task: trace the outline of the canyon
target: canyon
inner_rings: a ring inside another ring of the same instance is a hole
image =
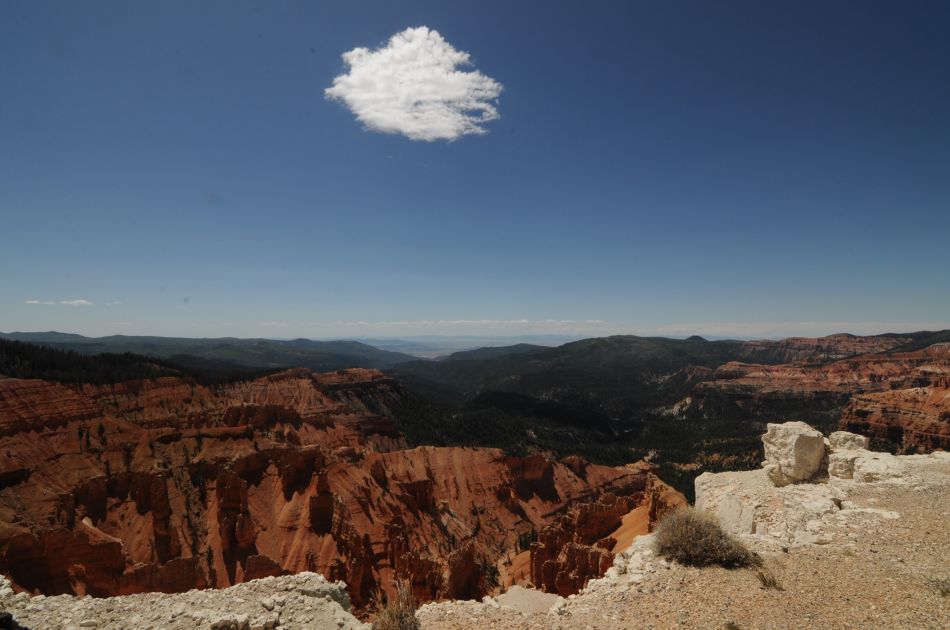
[[[698,384],[690,394],[689,405],[700,415],[720,417],[726,415],[763,421],[801,418],[825,429],[836,427],[869,436],[883,447],[896,452],[928,452],[935,449],[950,449],[950,343],[936,343],[921,349],[907,352],[883,352],[863,354],[824,363],[802,362],[773,365],[729,362],[715,369],[710,379]]]
[[[640,536],[616,555],[603,578],[591,580],[579,593],[566,597],[549,597],[537,605],[519,592],[478,602],[443,602],[426,604],[417,612],[423,628],[454,630],[489,628],[541,630],[583,628],[770,628],[946,628],[950,622],[950,599],[947,595],[950,540],[946,530],[950,501],[950,453],[895,455],[867,450],[865,437],[835,431],[826,437],[803,423],[768,424],[768,435],[761,440],[766,462],[756,470],[704,474],[696,480],[696,510],[710,515],[732,536],[757,554],[758,565],[747,569],[684,565],[663,556],[652,534]],[[789,470],[816,465],[812,476],[793,484],[776,484],[769,470],[774,464],[791,465]],[[852,461],[854,474],[827,464],[844,459]]]
[[[950,621],[946,561],[950,548],[945,526],[950,494],[950,453],[895,455],[867,450],[867,437],[836,431],[826,437],[801,422],[770,426],[762,440],[766,462],[757,470],[702,475],[696,482],[697,509],[715,516],[721,526],[758,555],[758,565],[744,569],[685,566],[662,556],[650,532],[617,541],[604,574],[566,597],[514,585],[502,594],[471,600],[429,602],[417,609],[416,618],[424,629],[471,630],[489,627],[519,629],[731,627],[945,628]],[[356,618],[345,585],[306,571],[295,574],[252,579],[229,588],[194,590],[178,594],[145,593],[118,597],[35,596],[17,589],[0,576],[0,606],[30,628],[140,628],[265,630],[269,628],[339,628],[367,630],[370,626]],[[569,531],[583,539],[601,535],[581,514],[585,512],[619,513],[621,501],[604,493],[594,507],[572,508],[552,524],[547,541]],[[777,465],[786,473],[802,472],[800,481],[788,484],[770,472]]]
[[[408,446],[391,411],[407,395],[395,379],[373,369],[351,369],[322,373],[293,369],[252,380],[206,386],[184,377],[171,376],[106,384],[64,384],[41,380],[0,377],[0,570],[16,589],[32,593],[106,596],[224,587],[271,576],[312,571],[346,583],[354,609],[366,612],[391,593],[396,580],[408,580],[417,599],[477,598],[496,590],[500,583],[556,576],[551,588],[566,594],[600,574],[618,539],[628,543],[631,531],[646,533],[663,511],[683,502],[682,496],[658,480],[649,465],[600,466],[575,457],[558,460],[535,454],[517,458],[491,448]],[[505,562],[519,555],[532,568],[516,578]],[[555,535],[566,518],[581,535]]]
[[[397,375],[364,367],[320,373],[297,367],[254,377],[205,378],[166,361],[153,370],[149,358],[130,355],[73,356],[55,379],[0,376],[0,571],[19,593],[100,597],[223,588],[310,572],[345,586],[354,614],[365,619],[394,592],[395,583],[407,581],[417,601],[476,600],[524,585],[569,598],[614,567],[616,554],[650,532],[665,512],[685,503],[684,489],[700,472],[751,469],[761,463],[760,433],[770,421],[802,420],[828,433],[839,428],[869,437],[873,448],[909,454],[950,448],[950,344],[913,335],[860,338],[848,335],[772,342],[707,342],[703,340],[594,339],[556,349],[521,349],[511,358],[500,348],[487,359],[446,361],[445,368],[455,380],[490,373],[495,380],[470,388],[477,393],[475,406],[443,406],[433,415],[431,403]],[[507,376],[502,364],[538,366],[537,356],[554,357],[544,370]],[[122,356],[119,367],[97,372],[95,382],[72,377],[113,358]],[[566,389],[559,384],[572,361],[581,376]],[[6,364],[24,370],[22,348],[5,357]],[[641,420],[622,421],[616,416],[634,405]],[[588,445],[599,463],[575,454],[591,435]],[[502,383],[517,383],[523,389],[487,389]],[[153,374],[150,378],[116,378],[124,373]],[[40,351],[32,369],[51,359]]]

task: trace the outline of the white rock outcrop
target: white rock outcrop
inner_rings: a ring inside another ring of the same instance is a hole
[[[828,455],[827,470],[829,478],[867,482],[898,479],[905,475],[906,467],[900,457],[884,452],[873,452],[866,449],[869,444],[868,438],[851,433],[839,431],[829,435],[830,451]]]
[[[856,460],[866,451],[854,450],[839,450],[828,453],[828,473],[829,477],[841,479],[852,479]]]
[[[803,422],[787,422],[783,424],[768,423],[763,439],[765,458],[763,466],[769,478],[777,487],[809,480],[821,470],[825,455],[825,442],[822,434]]]
[[[843,450],[853,450],[868,449],[870,441],[868,437],[845,431],[834,431],[827,437],[832,451]]]
[[[350,613],[350,602],[343,582],[330,582],[317,573],[304,572],[294,575],[254,580],[223,589],[194,590],[179,594],[147,593],[109,598],[75,597],[68,595],[32,597],[25,593],[13,594],[9,581],[0,575],[0,608],[12,614],[19,624],[36,630],[41,628],[45,630],[91,628],[103,629],[222,630],[266,630],[274,628],[324,628],[336,630],[368,630],[369,626],[359,621]]]
[[[762,469],[742,472],[704,473],[695,479],[696,509],[715,514],[726,531],[766,547],[778,545],[783,547],[830,543],[825,525],[852,515],[873,513],[867,509],[857,511],[849,497],[854,484],[880,482],[917,488],[927,483],[917,467],[935,459],[950,458],[950,454],[938,452],[927,456],[900,456],[865,450],[868,439],[852,433],[836,431],[826,441],[818,431],[801,422],[790,422],[782,425],[770,424],[763,438],[766,456]],[[883,518],[899,518],[897,514],[884,511],[875,514]],[[812,483],[800,483],[804,479],[811,479]]]
[[[776,487],[768,477],[764,469],[752,471],[717,473],[704,473],[695,480],[696,500],[695,505],[698,510],[714,513],[724,530],[734,535],[754,537],[765,543],[774,543],[781,546],[797,546],[829,542],[819,534],[815,523],[839,510],[846,494],[836,487],[828,484],[798,484]]]
[[[669,562],[658,557],[655,551],[655,537],[652,533],[638,536],[628,548],[615,556],[613,566],[609,568],[602,578],[589,580],[585,588],[581,590],[581,594],[596,592],[603,589],[607,589],[619,582],[626,584],[633,588],[643,582],[650,575],[670,566]],[[558,614],[557,605],[550,610],[553,614]]]
[[[871,482],[887,480],[898,480],[906,474],[906,465],[902,462],[900,457],[888,453],[865,451],[859,451],[853,463],[853,472],[852,477],[855,481],[864,482]]]

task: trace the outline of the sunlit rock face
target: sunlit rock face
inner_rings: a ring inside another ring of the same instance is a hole
[[[729,362],[717,368],[709,379],[697,385],[690,395],[689,406],[711,418],[733,417],[758,422],[800,419],[827,432],[836,428],[870,437],[878,447],[903,453],[926,452],[939,449],[950,450],[950,343],[939,343],[911,352],[863,354],[826,362],[807,361],[777,365]]]
[[[407,447],[390,412],[406,395],[397,382],[378,371],[357,369],[321,374],[295,369],[259,379],[211,387],[172,377],[107,385],[63,385],[37,380],[0,379],[0,572],[10,577],[17,588],[45,594],[68,593],[102,596],[150,591],[180,592],[202,587],[224,587],[252,579],[313,570],[332,580],[344,580],[356,608],[366,607],[378,591],[391,591],[396,579],[407,579],[420,600],[454,597],[480,597],[495,587],[498,559],[517,552],[518,543],[570,513],[572,506],[610,501],[618,514],[654,504],[649,468],[604,467],[571,458],[564,463],[539,456],[513,458],[496,449]]]
[[[541,530],[537,541],[530,547],[530,573],[532,583],[539,589],[565,596],[577,593],[593,578],[602,577],[613,564],[616,553],[628,547],[635,537],[650,532],[664,513],[676,507],[687,504],[684,496],[655,477],[650,476],[640,493],[627,497],[621,497],[611,494],[602,495],[596,500],[575,505],[563,516]]]
[[[825,447],[823,435],[804,423],[794,421],[781,424],[768,424],[766,434],[762,436],[765,458],[763,466],[770,480],[778,487],[807,480],[818,473],[825,457]]]
[[[925,455],[902,456],[867,450],[868,441],[866,437],[842,431],[834,432],[825,440],[813,429],[802,422],[791,422],[781,425],[769,425],[769,431],[762,437],[767,456],[762,468],[750,471],[715,473],[704,473],[695,479],[696,509],[714,514],[725,531],[768,549],[830,543],[831,539],[826,532],[829,525],[856,516],[871,514],[887,519],[899,519],[899,514],[890,511],[856,507],[850,499],[854,490],[864,484],[885,484],[907,488],[911,493],[927,486],[930,467],[950,461],[950,454],[940,451]],[[776,478],[775,443],[779,444],[779,452],[786,456],[800,455],[801,461],[791,462],[788,469],[810,465],[819,449],[811,439],[816,432],[826,455],[815,472],[796,482],[789,482],[788,477]],[[791,446],[806,438],[807,443],[796,452]]]

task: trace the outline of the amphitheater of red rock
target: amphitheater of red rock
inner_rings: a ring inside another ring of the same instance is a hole
[[[609,565],[614,546],[648,530],[661,512],[683,501],[683,497],[657,480],[646,466],[618,468],[593,465],[575,457],[553,462],[539,456],[512,458],[495,449],[407,447],[389,412],[404,394],[395,380],[373,370],[349,370],[324,374],[291,370],[252,381],[207,388],[175,377],[110,386],[76,386],[0,377],[0,570],[19,589],[45,594],[70,593],[102,596],[150,591],[176,592],[209,586],[222,587],[264,576],[309,570],[346,582],[356,608],[366,608],[381,591],[390,592],[396,579],[408,579],[419,600],[480,597],[499,583],[528,579],[560,594],[574,592]],[[514,571],[510,557],[531,570]]]

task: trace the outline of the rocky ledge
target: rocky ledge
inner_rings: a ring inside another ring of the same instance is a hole
[[[866,438],[841,431],[826,437],[801,422],[770,426],[764,440],[765,461],[761,470],[700,475],[696,482],[697,508],[716,514],[724,527],[761,554],[762,568],[739,570],[685,567],[656,557],[651,535],[640,536],[620,554],[602,579],[591,580],[579,594],[542,601],[519,593],[474,602],[429,603],[418,612],[424,627],[456,630],[482,628],[682,628],[948,628],[950,622],[950,452],[904,456],[868,451]]]
[[[224,589],[193,590],[179,594],[151,593],[109,598],[79,597],[64,595],[48,597],[14,593],[8,580],[0,578],[0,606],[12,614],[18,624],[35,630],[76,629],[155,629],[268,630],[274,628],[363,629],[369,627],[351,615],[349,598],[343,582],[329,582],[320,574],[304,572],[292,576],[272,577],[254,580]]]
[[[943,464],[950,464],[950,454],[940,451],[925,455],[901,456],[867,450],[868,438],[839,430],[827,437],[800,421],[782,424],[769,424],[763,439],[766,458],[760,470],[700,475],[695,481],[697,509],[714,513],[725,530],[760,548],[772,546],[787,551],[788,546],[833,543],[830,525],[846,523],[853,517],[871,516],[887,520],[900,519],[900,512],[876,507],[858,507],[851,496],[861,485],[875,482],[916,492],[943,485],[946,480],[941,477],[935,479],[932,473]]]

